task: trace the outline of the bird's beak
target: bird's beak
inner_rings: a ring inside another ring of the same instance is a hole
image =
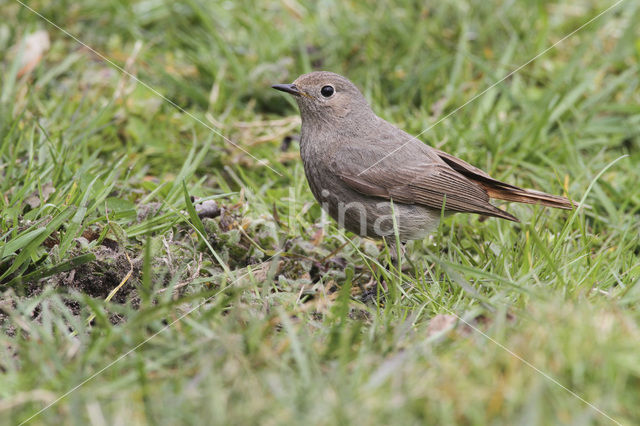
[[[296,86],[295,84],[275,84],[277,85],[272,85],[272,88],[281,91],[291,94],[295,96],[299,96],[303,94]]]

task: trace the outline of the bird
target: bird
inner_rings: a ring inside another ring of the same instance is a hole
[[[572,209],[577,205],[565,197],[523,188],[494,179],[486,172],[450,154],[430,146],[376,115],[359,89],[345,77],[329,71],[316,71],[299,76],[292,84],[276,84],[271,87],[293,96],[298,105],[301,117],[300,153],[304,170],[311,192],[324,210],[343,228],[362,236],[385,239],[393,257],[396,249],[396,236],[402,244],[409,240],[423,239],[436,229],[442,216],[448,216],[454,213],[471,213],[519,222],[518,218],[490,203],[491,199],[545,206],[562,209]]]

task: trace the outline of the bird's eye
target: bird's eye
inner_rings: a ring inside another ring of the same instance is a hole
[[[321,87],[321,92],[322,96],[327,98],[333,95],[334,91],[334,89],[332,86],[328,85]]]

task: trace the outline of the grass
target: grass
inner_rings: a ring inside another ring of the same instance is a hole
[[[345,74],[361,88],[378,114],[416,135],[602,11],[614,2],[450,2],[428,6],[407,0],[392,2],[165,2],[32,1],[28,5],[185,109],[183,113],[14,1],[0,1],[0,287],[0,423],[255,424],[603,424],[640,422],[640,260],[640,171],[639,4],[627,0],[423,135],[421,139],[456,155],[511,183],[581,199],[590,206],[570,213],[514,204],[508,209],[523,221],[520,225],[458,214],[444,221],[435,235],[408,247],[413,266],[399,277],[379,267],[388,254],[382,243],[346,235],[323,217],[308,188],[294,141],[299,125],[295,105],[269,87],[315,68]],[[32,72],[20,73],[25,36],[39,30],[47,31],[52,45]],[[220,215],[200,220],[189,197],[215,201]],[[205,122],[255,157],[228,143],[197,120]]]

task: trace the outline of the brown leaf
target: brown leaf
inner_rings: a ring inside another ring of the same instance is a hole
[[[427,329],[427,337],[430,337],[434,335],[439,334],[445,331],[453,328],[457,320],[457,316],[446,314],[438,314],[430,320]]]
[[[40,197],[40,192],[38,191],[33,192],[32,194],[25,199],[25,203],[29,205],[33,209],[39,206],[48,200],[50,196],[55,190],[51,182],[47,182],[42,188],[42,200]]]
[[[13,48],[20,57],[20,67],[17,76],[21,77],[31,72],[41,60],[44,54],[50,47],[50,41],[48,33],[42,29],[26,36],[24,40],[16,44]],[[19,49],[23,49],[22,50],[18,52]]]

